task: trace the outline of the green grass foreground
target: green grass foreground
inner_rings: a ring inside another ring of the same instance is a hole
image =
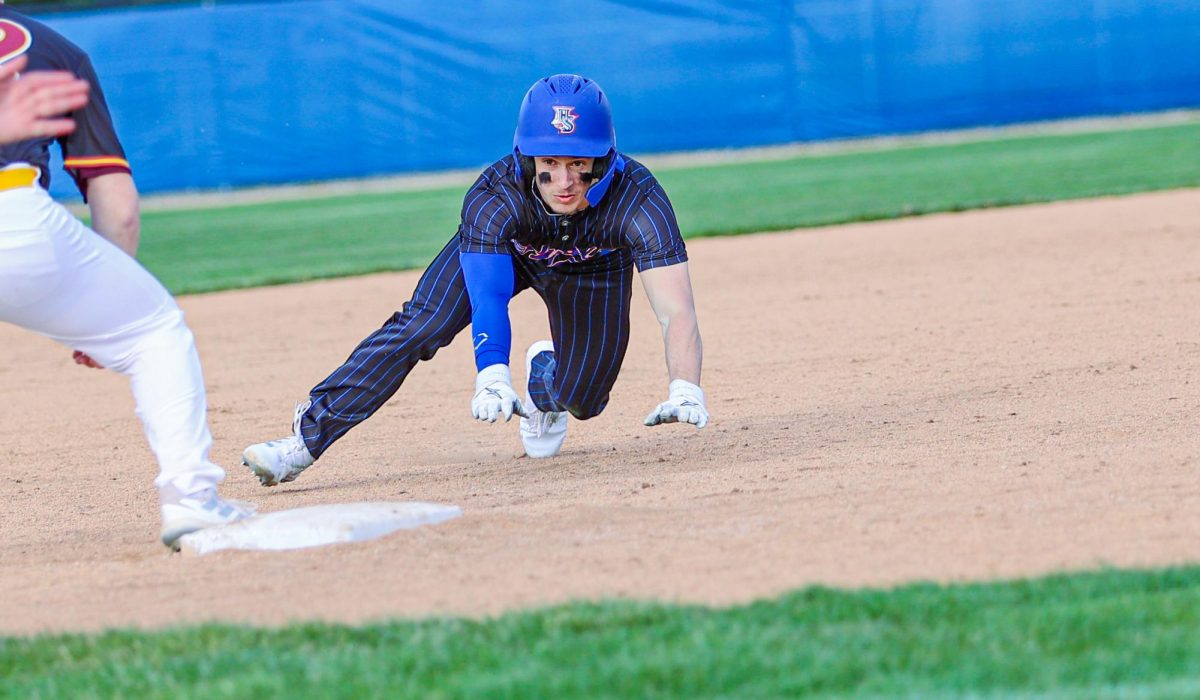
[[[954,145],[925,146],[755,162],[660,170],[656,172],[672,199],[685,236],[721,235],[802,227],[1200,185],[1200,122],[1181,125],[1090,133],[1007,138]],[[174,293],[190,293],[424,267],[456,230],[465,186],[456,188],[332,197],[311,200],[144,214],[141,260]]]
[[[890,590],[839,591],[814,587],[773,600],[727,609],[630,603],[577,604],[477,621],[446,619],[349,627],[306,623],[272,631],[216,625],[152,633],[112,632],[99,635],[0,639],[0,698],[492,698],[1089,698],[1192,698],[1200,696],[1200,567],[1154,571],[1106,571],[1013,582],[944,586],[917,584]]]

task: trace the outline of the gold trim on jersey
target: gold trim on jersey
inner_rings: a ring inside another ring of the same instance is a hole
[[[64,167],[69,168],[108,167],[115,166],[129,168],[127,160],[118,157],[110,156],[94,156],[90,157],[75,157],[64,159]]]

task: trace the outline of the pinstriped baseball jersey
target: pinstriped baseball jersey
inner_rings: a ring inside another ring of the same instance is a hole
[[[601,265],[606,268],[635,264],[638,271],[685,262],[687,254],[672,207],[665,193],[650,171],[637,161],[625,157],[626,169],[616,179],[600,204],[569,216],[556,215],[548,212],[538,194],[526,191],[527,183],[518,172],[514,156],[510,155],[492,165],[477,180],[465,197],[459,234],[462,253],[510,253],[549,267],[570,266],[577,271],[584,270],[600,256],[617,256]]]
[[[112,122],[98,78],[86,53],[61,35],[42,24],[0,4],[0,63],[24,55],[28,56],[28,71],[43,70],[66,70],[87,81],[90,86],[89,104],[71,114],[76,123],[75,132],[58,138],[63,155],[65,169],[71,174],[82,194],[86,195],[86,183],[89,178],[115,172],[130,172],[130,168]],[[49,164],[50,160],[49,147],[56,139],[49,137],[0,146],[0,168],[13,163],[26,163],[40,168],[42,188],[48,188],[50,180]]]

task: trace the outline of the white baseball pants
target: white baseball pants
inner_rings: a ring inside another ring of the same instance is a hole
[[[212,441],[206,418],[206,395],[197,351],[181,310],[163,286],[135,260],[81,223],[37,185],[0,191],[0,319],[44,335],[72,349],[83,351],[99,363],[130,377],[137,410],[150,446],[160,465],[155,484],[161,491],[169,486],[184,495],[215,487],[225,477],[224,471],[207,459]]]

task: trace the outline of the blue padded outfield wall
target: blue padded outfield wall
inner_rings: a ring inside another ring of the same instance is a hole
[[[40,17],[91,53],[143,192],[206,189],[484,166],[509,151],[519,101],[527,87],[544,74],[575,71],[597,79],[611,97],[621,149],[634,153],[739,147],[1200,106],[1200,2],[1192,0],[602,0],[565,4],[486,0],[458,3],[387,0],[304,0],[128,9]],[[56,193],[70,193],[69,178],[56,176]]]

